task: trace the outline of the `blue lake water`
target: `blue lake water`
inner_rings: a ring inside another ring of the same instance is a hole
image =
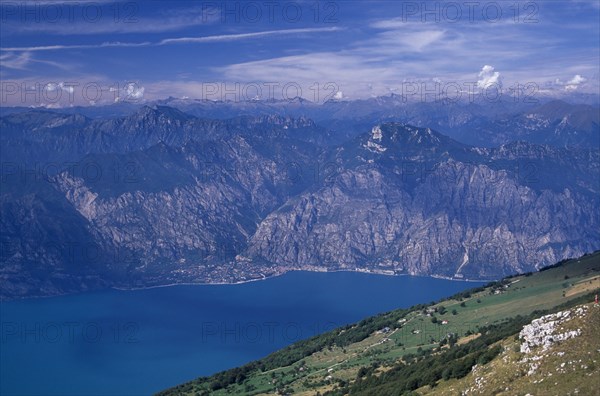
[[[130,291],[113,290],[58,297],[7,302],[0,304],[0,395],[146,395],[202,375],[207,375],[257,359],[293,342],[374,314],[439,299],[481,284],[420,277],[397,277],[347,272],[325,273],[292,272],[279,277],[257,282],[235,285],[178,286]]]

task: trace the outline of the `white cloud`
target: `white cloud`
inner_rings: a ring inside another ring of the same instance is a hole
[[[115,95],[114,102],[129,101],[138,101],[144,98],[145,87],[133,82],[131,82],[124,85],[122,90],[122,94]],[[115,92],[117,91],[111,87],[110,92]]]
[[[579,86],[587,81],[587,79],[578,74],[576,74],[573,78],[566,83],[565,88],[568,91],[572,91],[577,90]]]
[[[586,81],[586,79],[580,75],[578,74],[571,79],[571,80],[567,82],[567,84],[572,85],[578,85]]]
[[[500,87],[501,85],[500,77],[500,73],[496,71],[494,67],[490,65],[485,65],[481,70],[478,75],[479,79],[477,82],[477,86],[482,89],[484,89],[495,86]]]
[[[342,91],[337,91],[333,97],[333,99],[337,100],[341,100],[345,97],[344,96]]]
[[[74,93],[74,86],[71,84],[63,82],[58,83],[50,82],[45,85],[44,88],[46,91],[51,92],[55,91],[59,89],[64,91],[70,94]]]
[[[130,83],[126,85],[126,93],[129,98],[135,99],[139,99],[143,98],[145,89],[144,87],[139,87],[134,83]]]

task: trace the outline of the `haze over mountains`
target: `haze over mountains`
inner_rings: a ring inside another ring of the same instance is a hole
[[[2,246],[0,282],[3,297],[50,295],[104,287],[140,287],[185,282],[235,282],[261,278],[295,269],[328,270],[346,269],[476,279],[489,279],[525,271],[600,248],[600,192],[599,110],[596,106],[555,101],[533,105],[404,103],[397,96],[352,102],[332,101],[319,105],[299,99],[291,101],[215,102],[171,99],[143,106],[127,105],[54,110],[1,109],[2,189],[0,199]]]

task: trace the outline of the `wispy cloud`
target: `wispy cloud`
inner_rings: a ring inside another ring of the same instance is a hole
[[[395,30],[388,31],[378,34],[378,42],[380,47],[386,46],[393,47],[397,47],[401,46],[406,50],[419,52],[422,51],[432,44],[444,39],[445,31],[437,29],[424,29],[426,30],[414,31],[404,31],[401,33]]]
[[[57,13],[62,17],[55,21],[46,21],[43,17],[39,22],[33,18],[29,21],[11,20],[9,11],[3,12],[7,17],[3,19],[2,33],[6,34],[15,33],[47,33],[57,35],[86,35],[136,33],[156,33],[180,30],[191,27],[211,24],[219,19],[218,14],[211,11],[209,6],[181,8],[168,10],[164,10],[160,18],[140,16],[139,8],[145,4],[141,2],[130,2],[120,5],[119,14],[112,8],[107,9],[97,2],[90,2],[88,6],[83,2],[56,1],[52,3],[59,7]],[[100,17],[92,23],[88,20],[84,20],[83,6],[86,10],[93,5],[99,9],[95,12]],[[30,3],[39,7],[40,1]],[[113,1],[104,1],[105,4]],[[49,5],[45,0],[44,4]],[[24,3],[26,7],[28,3]]]
[[[596,9],[600,9],[600,2],[597,0],[571,0],[572,3],[586,6],[595,8]]]
[[[363,39],[349,43],[345,48],[335,51],[306,53],[301,55],[272,57],[267,59],[231,64],[217,69],[224,80],[245,82],[258,81],[293,81],[305,86],[310,86],[310,81],[333,82],[349,97],[360,97],[385,94],[390,91],[395,91],[406,81],[435,81],[469,83],[481,89],[503,85],[507,90],[514,83],[525,84],[532,82],[541,85],[558,77],[565,78],[564,73],[574,69],[581,75],[590,73],[589,67],[597,66],[598,56],[592,53],[585,55],[577,53],[578,49],[565,46],[561,35],[552,35],[547,32],[554,27],[550,24],[544,25],[506,24],[503,29],[484,29],[481,24],[466,24],[458,25],[414,22],[397,19],[387,19],[372,22],[369,27],[375,30]],[[563,54],[558,56],[557,47],[563,47]],[[502,81],[495,67],[502,71]]]
[[[292,29],[276,30],[248,33],[217,35],[193,37],[184,37],[164,39],[156,42],[106,42],[98,44],[66,45],[33,46],[27,47],[18,47],[0,48],[3,51],[17,52],[50,51],[70,49],[88,49],[118,47],[140,47],[159,46],[183,43],[198,43],[221,42],[232,41],[289,35],[309,34],[313,33],[334,32],[342,29],[338,27],[326,27],[324,28],[308,28]]]
[[[31,52],[24,52],[17,54],[11,53],[9,52],[4,54],[0,55],[0,63],[3,67],[16,70],[25,70],[27,65],[31,62]]]
[[[157,43],[157,45],[164,45],[178,43],[197,43],[216,42],[233,41],[254,38],[259,38],[276,36],[284,34],[285,35],[301,34],[339,31],[342,28],[336,27],[328,27],[324,28],[301,28],[297,29],[275,30],[259,32],[249,33],[234,34],[218,35],[198,37],[183,37],[179,38],[165,39]]]
[[[1,51],[19,52],[26,51],[26,52],[49,51],[61,50],[70,49],[94,49],[99,48],[122,47],[141,47],[150,46],[154,44],[150,42],[131,43],[123,42],[105,42],[100,44],[93,44],[71,45],[56,45],[40,46],[22,47],[18,47],[0,48]]]
[[[62,63],[48,60],[37,59],[29,52],[20,52],[16,53],[12,52],[6,52],[0,56],[0,64],[3,68],[15,70],[27,70],[31,64],[36,63],[55,67],[59,69],[65,70],[69,70],[69,67]]]
[[[31,5],[35,5],[39,6],[42,2],[44,5],[49,4],[55,5],[68,4],[74,4],[75,2],[72,0],[43,0],[43,2],[39,0],[21,0],[17,3],[11,3],[7,2],[1,5],[4,6],[11,6],[17,4]],[[115,3],[121,0],[77,0],[76,4],[80,5],[81,4],[90,4],[111,3]]]
[[[166,11],[164,6],[149,6],[134,24],[116,24],[109,21],[83,26],[76,23],[17,27],[12,37],[3,37],[4,48],[0,48],[1,73],[22,78],[31,73],[48,74],[53,70],[36,64],[55,60],[55,66],[80,64],[67,74],[72,77],[77,69],[82,73],[105,73],[116,81],[133,77],[144,79],[143,99],[170,95],[196,97],[203,88],[202,81],[193,81],[200,76],[204,80],[228,83],[277,82],[282,83],[295,82],[306,88],[307,98],[312,99],[311,85],[333,83],[337,91],[329,89],[325,93],[351,99],[398,92],[404,82],[468,82],[481,89],[501,83],[507,90],[516,83],[525,84],[532,82],[560,91],[593,92],[599,87],[598,64],[600,57],[597,41],[600,25],[593,17],[598,0],[573,0],[565,2],[540,2],[536,23],[523,23],[529,14],[522,9],[516,21],[512,10],[499,21],[491,23],[482,20],[470,21],[466,13],[460,23],[403,18],[399,8],[392,5],[355,13],[347,12],[336,25],[300,24],[281,24],[215,23],[209,29],[196,27],[208,21],[198,8],[177,8],[169,11],[159,20],[158,13]],[[193,55],[212,48],[211,43],[222,43],[227,52],[214,57]],[[44,37],[43,32],[59,35],[80,35],[98,33],[97,37]],[[148,33],[172,31],[184,28],[181,32],[152,35],[126,36],[120,33]],[[131,48],[130,57],[110,48]],[[350,12],[366,3],[348,2]],[[106,55],[106,62],[99,66],[98,54]],[[40,33],[18,36],[28,29]],[[249,40],[256,40],[260,45],[247,45]],[[133,51],[147,46],[153,51]],[[138,3],[144,7],[154,2]],[[188,50],[198,45],[193,54]]]

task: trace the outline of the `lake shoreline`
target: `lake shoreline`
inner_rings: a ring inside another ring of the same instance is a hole
[[[126,287],[110,287],[111,290],[126,291],[135,291],[169,287],[180,286],[232,286],[264,281],[280,277],[292,273],[357,273],[369,275],[377,275],[391,277],[404,277],[429,278],[460,282],[483,283],[493,282],[498,279],[467,279],[451,277],[447,277],[439,275],[424,275],[402,274],[391,274],[387,271],[361,270],[342,269],[330,270],[312,270],[302,269],[298,270],[294,269],[277,274],[260,278],[229,282],[192,282],[172,283],[161,285],[148,286],[128,288]]]
[[[0,298],[0,303],[6,303],[14,301],[19,301],[60,297],[105,291],[105,290],[128,291],[136,291],[179,286],[232,286],[264,281],[276,278],[292,273],[357,273],[371,275],[379,275],[393,278],[398,277],[432,278],[459,282],[482,283],[492,282],[498,279],[472,279],[449,277],[438,275],[433,275],[393,274],[386,270],[368,270],[334,269],[329,270],[317,269],[292,269],[283,272],[261,278],[250,279],[231,282],[180,282],[156,285],[136,287],[128,287],[110,286],[105,288],[97,289],[84,290],[76,292],[60,293],[51,295],[37,296],[27,296],[9,299]]]

